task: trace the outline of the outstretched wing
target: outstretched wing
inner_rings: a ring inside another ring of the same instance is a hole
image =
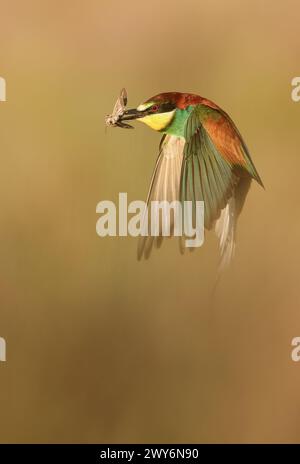
[[[121,115],[124,111],[127,104],[127,93],[125,88],[123,88],[120,93],[120,95],[117,100],[114,106],[113,113],[112,111],[112,116],[117,116]]]
[[[161,141],[159,155],[155,166],[150,185],[147,201],[147,207],[151,208],[151,202],[156,201],[160,202],[165,201],[171,202],[179,199],[180,193],[180,180],[183,156],[183,151],[185,142],[183,138],[170,135],[165,135]],[[162,241],[162,233],[161,229],[162,221],[158,224],[159,229],[157,237],[150,235],[151,229],[151,215],[149,214],[146,219],[147,222],[148,236],[140,237],[138,247],[138,256],[139,260],[143,257],[148,258],[155,242],[158,247]],[[170,227],[171,233],[173,224],[171,222]],[[172,219],[172,215],[170,218],[166,218],[166,220]],[[146,227],[142,224],[142,230]],[[145,223],[145,215],[143,221]]]
[[[251,159],[245,143],[234,124],[226,113],[221,110],[200,104],[195,106],[186,123],[185,132],[186,144],[184,150],[184,157],[181,178],[180,197],[182,201],[204,201],[205,227],[210,229],[231,197],[241,177],[246,176],[254,178],[262,185],[260,178]]]

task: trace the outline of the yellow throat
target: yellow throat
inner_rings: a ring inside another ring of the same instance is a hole
[[[157,131],[159,131],[163,129],[169,125],[173,118],[175,111],[176,110],[171,110],[173,111],[163,113],[151,114],[141,118],[136,119],[144,123],[153,129]],[[149,106],[151,106],[151,102],[149,105],[149,103],[146,105],[140,105],[137,109],[137,110],[142,111],[148,107]]]

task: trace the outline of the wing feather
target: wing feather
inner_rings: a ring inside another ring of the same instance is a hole
[[[192,201],[193,205],[198,201],[204,201],[204,221],[206,229],[210,229],[214,226],[220,241],[220,249],[221,255],[220,268],[225,268],[233,257],[235,245],[236,222],[253,178],[261,185],[263,184],[252,161],[248,150],[237,128],[227,114],[220,109],[209,107],[204,104],[198,104],[190,114],[185,127],[185,134],[186,144],[184,148],[184,157],[182,165],[180,192],[181,201]]]
[[[182,171],[181,194],[181,201],[191,201],[195,207],[196,201],[204,201],[205,228],[210,229],[214,221],[219,217],[221,210],[225,206],[228,199],[232,194],[233,189],[236,182],[236,177],[229,162],[219,153],[201,122],[201,114],[197,106],[189,117],[186,126],[184,156]],[[189,188],[185,187],[189,184]]]
[[[175,200],[179,200],[179,192],[181,169],[183,157],[183,149],[185,142],[183,138],[170,135],[165,135],[161,142],[159,155],[154,170],[151,181],[146,203],[150,211],[152,201],[165,201],[171,202]],[[142,226],[143,230],[148,224],[148,236],[140,237],[138,245],[138,260],[143,257],[148,258],[150,255],[154,244],[159,247],[162,242],[161,220],[159,226],[159,234],[156,238],[150,235],[151,227],[151,218],[146,209]],[[171,233],[173,225],[171,221]]]

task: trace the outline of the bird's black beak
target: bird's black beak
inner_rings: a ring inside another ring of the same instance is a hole
[[[123,121],[134,120],[145,116],[145,113],[136,109],[130,109],[126,111],[125,111],[123,115],[120,117],[120,121]]]

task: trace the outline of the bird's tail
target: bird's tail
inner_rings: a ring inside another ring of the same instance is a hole
[[[234,257],[236,238],[236,232],[237,220],[245,201],[246,196],[249,190],[251,182],[251,176],[247,176],[241,178],[226,206],[222,211],[220,216],[215,225],[215,232],[219,239],[220,255],[219,272],[221,272],[227,268]]]
[[[229,266],[230,263],[234,256],[235,248],[236,222],[236,205],[235,198],[233,195],[229,200],[225,208],[222,210],[220,218],[217,221],[215,225],[215,231],[219,241],[220,254],[219,271],[222,271]]]

